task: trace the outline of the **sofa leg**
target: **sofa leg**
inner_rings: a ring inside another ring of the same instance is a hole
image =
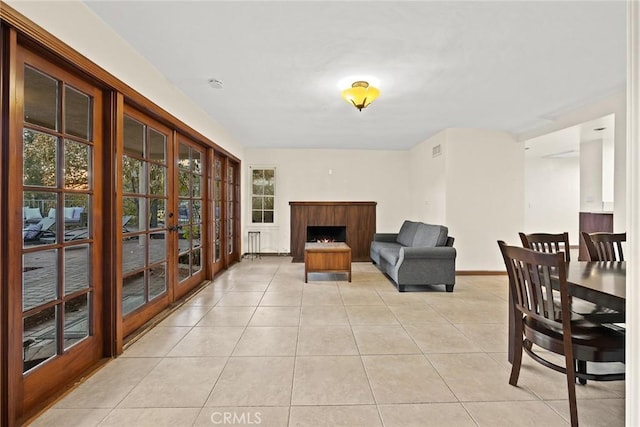
[[[453,292],[454,284],[449,284],[445,285],[446,288],[446,292]]]
[[[398,292],[404,292],[405,290],[405,286],[403,285],[398,285]]]

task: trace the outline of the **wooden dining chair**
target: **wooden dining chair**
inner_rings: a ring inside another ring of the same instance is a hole
[[[565,262],[570,262],[570,253],[569,236],[567,232],[554,234],[548,233],[540,233],[526,234],[521,232],[519,234],[523,247],[545,253],[554,253],[563,252]],[[625,314],[575,297],[570,297],[570,310],[575,313],[595,323],[621,323],[625,322]],[[581,379],[580,383],[585,384],[587,380]]]
[[[626,242],[626,233],[608,233],[604,232],[588,233],[583,231],[581,234],[584,241],[591,261],[624,261],[624,256],[622,246],[622,242]]]
[[[578,420],[575,383],[576,378],[596,380],[624,380],[624,373],[595,374],[587,372],[585,363],[582,369],[576,369],[576,360],[596,362],[625,362],[625,333],[580,319],[574,320],[571,314],[565,261],[560,253],[553,254],[537,252],[531,249],[508,246],[502,241],[498,241],[508,274],[512,307],[516,310],[515,323],[516,336],[514,342],[512,368],[509,383],[516,387],[521,367],[523,349],[536,361],[554,370],[565,374],[568,391],[571,425],[578,426]],[[544,350],[564,356],[564,366],[554,363],[533,349],[534,344]],[[556,289],[560,294],[559,306],[554,294]]]
[[[550,253],[564,252],[564,258],[566,262],[570,262],[570,248],[568,232],[554,234],[548,233],[537,233],[527,234],[520,232],[519,234],[523,247],[531,249],[539,252]]]

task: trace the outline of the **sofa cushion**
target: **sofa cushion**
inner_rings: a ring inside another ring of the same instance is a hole
[[[406,220],[403,224],[398,234],[396,241],[404,246],[411,246],[413,242],[415,236],[416,230],[419,224],[419,223]]]
[[[415,247],[428,247],[445,246],[447,242],[448,228],[444,226],[419,223],[412,243],[410,246]]]

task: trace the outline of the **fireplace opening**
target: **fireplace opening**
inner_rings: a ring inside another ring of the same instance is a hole
[[[346,226],[307,226],[307,242],[346,242]]]

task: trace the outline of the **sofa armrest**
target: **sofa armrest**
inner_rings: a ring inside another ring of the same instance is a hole
[[[396,241],[398,234],[396,233],[375,233],[373,237],[373,241],[388,242],[396,242]]]
[[[452,247],[441,246],[439,247],[404,247],[400,249],[400,259],[456,259],[456,249]]]

